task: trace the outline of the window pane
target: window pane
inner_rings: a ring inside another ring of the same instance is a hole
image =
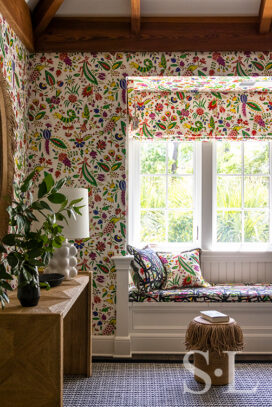
[[[246,176],[244,182],[244,206],[247,208],[262,208],[268,206],[269,196],[269,177],[252,177]]]
[[[193,174],[193,144],[189,142],[174,142],[169,144],[168,151],[168,174]]]
[[[245,231],[245,242],[269,242],[269,220],[268,211],[245,211],[244,229]]]
[[[165,176],[141,176],[141,200],[140,202],[141,208],[164,208],[166,199],[166,180]]]
[[[164,142],[151,142],[149,143],[141,143],[140,155],[141,169],[141,173],[146,174],[157,174],[155,173],[162,174],[160,173],[166,174],[166,152],[167,144]]]
[[[244,162],[245,174],[269,174],[269,143],[263,142],[248,142],[250,141],[244,143]]]
[[[242,213],[239,211],[218,211],[217,216],[217,242],[232,243],[236,243],[241,242],[242,236]]]
[[[168,220],[169,224],[168,237],[169,242],[193,242],[193,212],[171,211],[169,214],[169,218]]]
[[[228,174],[240,174],[242,169],[241,150],[241,142],[217,142],[217,173]]]
[[[217,179],[217,204],[218,208],[241,208],[242,203],[241,196],[242,177],[238,176],[227,176],[221,177],[220,175]]]
[[[168,208],[193,208],[193,179],[191,176],[183,177],[177,177],[173,176],[168,178]]]
[[[166,238],[165,211],[141,211],[141,241],[148,243],[165,242]]]

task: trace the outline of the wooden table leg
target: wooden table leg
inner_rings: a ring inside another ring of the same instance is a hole
[[[63,395],[63,354],[62,350],[63,334],[63,321],[60,315],[56,314],[21,314],[19,319],[17,315],[3,314],[0,315],[0,403],[1,407],[61,407]]]
[[[90,319],[91,303],[91,289],[89,284],[83,291],[78,299],[64,319],[64,374],[76,374],[90,376],[91,374],[91,323]]]

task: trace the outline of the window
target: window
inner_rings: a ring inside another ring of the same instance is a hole
[[[217,142],[214,148],[214,160],[216,168],[214,185],[216,198],[214,202],[214,241],[218,244],[252,245],[270,243],[270,193],[271,189],[270,168],[270,142]]]
[[[131,181],[133,200],[133,217],[131,217],[133,224],[133,242],[137,244],[151,243],[168,247],[181,244],[185,246],[197,242],[198,213],[197,209],[198,193],[197,186],[196,143],[190,142],[171,142],[161,141],[143,142],[133,141],[132,151],[134,155]]]
[[[268,248],[272,240],[271,227],[271,143],[252,141],[242,142],[236,141],[200,142],[131,141],[129,151],[129,242],[135,245],[142,246],[147,243],[156,245],[160,248],[167,250],[174,248],[185,248],[198,245],[205,249],[222,249],[227,250]]]

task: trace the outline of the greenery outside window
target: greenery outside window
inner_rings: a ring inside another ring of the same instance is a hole
[[[140,247],[150,244],[164,250],[184,249],[199,246],[207,250],[270,250],[272,237],[271,206],[272,183],[271,176],[271,143],[266,141],[227,141],[199,142],[145,141],[129,140],[129,242]]]
[[[133,156],[130,170],[134,173],[130,179],[130,200],[134,204],[130,205],[132,214],[130,218],[133,224],[130,224],[131,235],[133,243],[137,245],[151,244],[167,248],[172,248],[176,246],[186,246],[198,245],[198,229],[199,219],[197,215],[199,211],[198,205],[199,197],[196,180],[198,175],[196,160],[197,152],[196,143],[192,142],[146,141],[147,142],[133,141],[129,156]]]
[[[232,142],[217,142],[214,146],[214,192],[213,231],[214,233],[213,240],[218,247],[225,245],[254,247],[268,245],[271,240],[270,219],[271,207],[271,166],[270,151],[271,147],[269,142],[260,141]]]

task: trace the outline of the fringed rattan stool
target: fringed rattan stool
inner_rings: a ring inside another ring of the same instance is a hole
[[[196,350],[204,352],[209,351],[209,364],[201,354],[195,353],[194,358],[194,367],[200,369],[209,375],[211,379],[212,385],[225,385],[233,382],[234,376],[234,358],[229,358],[227,353],[222,353],[225,351],[239,351],[243,349],[243,334],[241,329],[234,319],[230,318],[229,322],[221,323],[212,323],[200,317],[196,317],[189,325],[186,332],[185,345],[187,350]],[[205,382],[195,374],[195,380],[201,383]]]

